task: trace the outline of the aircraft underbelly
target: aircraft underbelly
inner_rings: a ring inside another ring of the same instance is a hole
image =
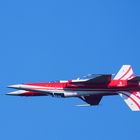
[[[116,94],[118,93],[115,93],[107,91],[67,91],[64,90],[60,91],[55,91],[56,96],[58,94],[60,94],[58,95],[63,94],[64,97],[77,97],[91,95],[106,95],[107,93],[107,95],[111,94],[109,95]]]

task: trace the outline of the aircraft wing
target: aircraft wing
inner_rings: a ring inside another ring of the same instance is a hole
[[[84,79],[72,80],[72,84],[79,83],[107,83],[111,81],[112,77],[112,75],[110,74],[105,74],[107,75],[102,74],[94,75],[94,74]]]
[[[83,96],[79,98],[81,99],[87,103],[92,106],[94,105],[98,105],[100,102],[103,96],[101,95],[91,95],[87,96]]]

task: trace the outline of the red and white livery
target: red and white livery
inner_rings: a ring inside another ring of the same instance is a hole
[[[56,82],[36,83],[30,83],[14,85],[9,86],[9,88],[13,88],[19,90],[17,91],[8,93],[8,95],[27,96],[44,96],[61,97],[65,98],[70,97],[75,97],[79,98],[88,104],[79,106],[92,106],[99,105],[100,102],[103,96],[105,96],[120,95],[132,111],[139,111],[140,109],[140,76],[135,77],[131,66],[129,65],[123,65],[119,72],[118,72],[114,78],[113,79],[111,74],[95,74],[89,75],[85,77],[76,79],[77,80],[60,81]]]

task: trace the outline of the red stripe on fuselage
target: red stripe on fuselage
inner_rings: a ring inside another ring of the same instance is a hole
[[[71,87],[70,89],[70,87],[66,88],[65,86],[65,88],[51,87],[44,87],[40,88],[42,87],[39,87],[35,86],[37,87],[32,86],[29,88],[39,90],[58,90],[73,91],[103,91],[108,92],[106,91],[110,92],[125,91],[133,91],[131,90],[136,91],[140,90],[140,87],[136,88],[137,87],[123,87],[109,88],[81,88],[77,87],[75,88]]]

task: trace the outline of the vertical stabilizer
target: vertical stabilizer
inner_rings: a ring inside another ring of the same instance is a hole
[[[134,75],[131,65],[123,65],[119,71],[116,75],[114,79],[115,80],[128,80],[134,78]]]

